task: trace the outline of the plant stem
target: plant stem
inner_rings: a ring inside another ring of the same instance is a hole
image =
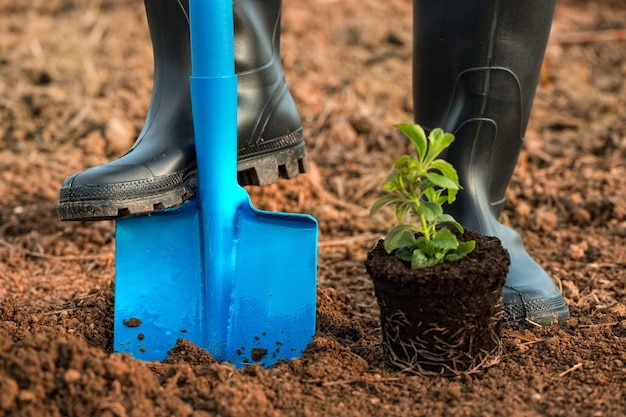
[[[430,240],[430,236],[426,220],[425,216],[422,214],[420,214],[421,230],[424,237],[428,242]]]

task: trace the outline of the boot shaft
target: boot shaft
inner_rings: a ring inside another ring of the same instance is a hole
[[[528,121],[549,34],[555,5],[554,0],[491,0],[478,2],[451,0],[414,0],[414,83],[415,121],[428,128],[441,127],[456,134],[457,138],[446,157],[457,168],[466,190],[460,193],[457,204],[451,210],[454,215],[457,208],[467,211],[470,206],[482,205],[477,210],[490,212],[497,218],[503,206],[505,191],[516,164]]]
[[[271,66],[276,60],[280,61],[280,34],[282,7],[282,0],[234,0],[233,5],[234,22],[235,30],[234,36],[235,48],[235,59],[236,73],[241,74],[261,68]]]
[[[236,73],[240,74],[273,64],[276,57],[280,57],[280,32],[282,5],[282,0],[234,0],[233,5],[233,15],[235,30],[235,55]],[[189,24],[189,0],[144,0],[148,23],[153,44],[155,61],[162,61],[171,64],[178,64],[180,68],[189,69],[191,60],[190,53]]]
[[[470,94],[492,94],[495,100],[508,95],[509,91],[496,91],[488,85],[490,74],[488,69],[509,71],[521,90],[523,117],[527,122],[551,26],[555,0],[491,0],[478,3],[458,0],[414,0],[414,80],[416,98],[415,115],[433,127],[442,126],[445,122],[452,125],[459,124],[458,112],[452,97],[462,95],[464,88],[471,88]],[[479,77],[485,80],[475,87],[474,82],[457,85],[462,77],[472,71],[482,71]]]
[[[235,57],[235,70],[238,76],[238,155],[242,158],[291,144],[290,140],[297,141],[302,139],[290,136],[301,130],[301,120],[284,78],[284,73],[280,57],[280,33],[282,0],[235,0],[233,6]],[[166,128],[177,126],[174,130],[188,136],[192,131],[191,109],[189,90],[189,78],[191,74],[191,53],[189,27],[189,11],[188,0],[144,0],[154,50],[154,88],[145,129],[155,130],[151,122],[154,118]],[[170,111],[170,115],[163,117],[163,106],[180,111]],[[281,144],[269,143],[276,138],[281,138]]]

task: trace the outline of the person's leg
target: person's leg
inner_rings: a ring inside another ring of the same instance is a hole
[[[153,44],[155,65],[154,86],[149,110],[143,130],[129,152],[115,161],[78,173],[66,179],[61,188],[58,212],[61,220],[94,220],[120,218],[177,206],[194,194],[197,188],[196,164],[189,81],[191,75],[188,0],[144,0]],[[235,65],[238,76],[238,179],[241,185],[265,185],[276,181],[279,177],[292,178],[305,170],[305,159],[301,120],[284,78],[279,49],[282,0],[236,0],[233,4],[235,35]]]
[[[503,292],[503,299],[506,316],[504,325],[508,327],[561,324],[570,315],[562,297],[551,278],[528,254],[518,233],[497,221],[503,208],[505,192],[514,170],[527,125],[553,17],[555,0],[488,0],[479,2],[458,0],[414,0],[414,68],[413,72],[415,121],[428,129],[440,127],[455,134],[456,138],[445,158],[457,168],[463,189],[455,202],[448,210],[461,224],[487,235],[498,236],[511,255],[511,266]]]

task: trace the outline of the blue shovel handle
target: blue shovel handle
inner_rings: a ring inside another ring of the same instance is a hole
[[[234,250],[238,227],[237,213],[240,206],[249,202],[248,193],[237,184],[237,80],[234,70],[234,42],[232,0],[190,0],[190,19],[192,74],[190,81],[199,185],[198,192],[200,231],[202,246],[202,269],[204,293],[210,300],[205,303],[207,307],[205,320],[207,324],[206,345],[210,347],[210,352],[218,358],[227,348],[229,337],[229,324],[237,258]]]
[[[210,207],[222,200],[228,214],[233,199],[239,202],[241,193],[236,179],[237,137],[237,78],[234,71],[234,42],[232,0],[191,0],[189,4],[190,8],[190,21],[192,68],[191,86],[193,115],[200,186],[202,195],[201,200],[205,207]],[[231,199],[228,195],[235,193]]]
[[[234,75],[234,33],[232,1],[224,0],[190,0],[189,4],[190,10],[190,15],[192,58],[192,74],[196,77],[221,77]]]

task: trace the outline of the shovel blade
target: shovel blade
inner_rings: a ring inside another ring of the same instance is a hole
[[[315,330],[318,226],[316,220],[308,215],[262,211],[255,208],[249,202],[240,205],[237,214],[237,236],[235,244],[236,262],[231,311],[231,331],[229,337],[228,350],[224,352],[224,359],[237,365],[260,363],[266,366],[279,361],[301,356],[302,352],[311,341]]]
[[[199,204],[196,199],[191,199],[178,208],[144,216],[120,220],[116,224],[116,271],[114,325],[114,350],[147,361],[162,361],[180,338],[188,340],[211,353],[219,361],[228,361],[239,367],[257,363],[265,366],[300,356],[312,338],[315,331],[317,253],[317,221],[308,215],[267,212],[255,209],[247,200],[240,205],[234,216],[236,234],[232,238],[232,272],[206,275],[208,269],[203,267]],[[233,281],[227,285],[212,285],[212,281],[225,278]],[[219,313],[226,302],[228,314]],[[221,292],[210,289],[223,288]]]

